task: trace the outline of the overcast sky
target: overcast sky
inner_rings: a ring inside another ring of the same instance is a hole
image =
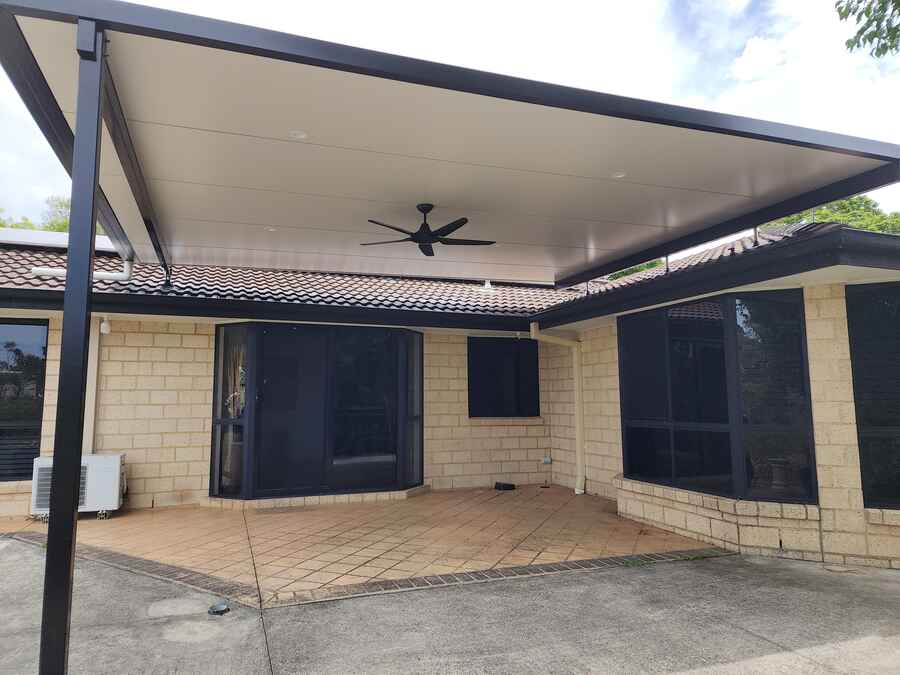
[[[388,0],[309,2],[195,0],[159,1],[144,3],[383,51],[594,90],[709,109],[900,143],[900,56],[875,60],[866,53],[847,54],[843,41],[853,33],[852,25],[839,22],[831,0],[674,0],[495,2],[459,0],[452,3]],[[4,74],[0,74],[0,206],[7,216],[41,218],[46,196],[68,193],[68,179]],[[870,193],[887,210],[900,210],[900,185]]]

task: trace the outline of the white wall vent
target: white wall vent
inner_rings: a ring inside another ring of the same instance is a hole
[[[79,492],[79,512],[97,512],[103,514],[116,510],[121,507],[125,490],[125,477],[121,454],[82,456]],[[33,472],[31,514],[38,516],[47,516],[49,512],[53,457],[37,457],[34,461]]]

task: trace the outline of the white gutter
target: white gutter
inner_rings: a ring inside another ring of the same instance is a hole
[[[133,261],[123,260],[123,270],[119,272],[96,271],[93,275],[93,281],[111,281],[126,282],[131,279],[133,268]],[[66,268],[39,267],[33,267],[30,274],[35,277],[56,278],[65,278],[67,273]]]
[[[535,340],[567,347],[572,350],[575,417],[575,469],[576,473],[574,489],[576,494],[584,494],[586,477],[586,463],[584,443],[584,415],[583,392],[582,363],[582,342],[542,333],[537,322],[530,322],[530,337]]]

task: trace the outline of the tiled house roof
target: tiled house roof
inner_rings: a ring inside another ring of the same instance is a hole
[[[534,286],[494,284],[492,291],[477,282],[294,271],[201,266],[172,266],[172,288],[163,290],[164,273],[158,265],[135,263],[130,282],[95,281],[94,291],[100,293],[288,303],[398,310],[453,312],[525,317],[578,295],[576,291]],[[34,278],[30,273],[31,267],[66,267],[65,251],[4,246],[0,248],[0,288],[60,291],[64,289],[64,278]],[[116,257],[97,255],[94,270],[121,271],[121,261]]]
[[[757,239],[746,237],[671,262],[668,271],[662,266],[610,281],[600,279],[568,289],[558,289],[532,285],[495,284],[492,290],[486,290],[480,282],[297,271],[201,266],[173,266],[172,287],[165,290],[163,270],[155,264],[135,264],[130,282],[94,282],[94,292],[111,295],[227,301],[244,301],[314,306],[449,313],[525,319],[541,312],[585,298],[586,290],[590,296],[612,296],[619,290],[675,278],[679,273],[727,263],[731,259],[759,253],[846,227],[836,223],[814,223],[761,232]],[[65,267],[66,255],[63,250],[3,244],[0,248],[0,289],[60,292],[64,289],[64,279],[32,277],[30,271],[33,266]],[[120,271],[122,262],[115,256],[98,254],[95,264],[97,270]]]
[[[686,270],[692,270],[710,264],[724,262],[731,258],[763,249],[773,244],[816,235],[846,226],[838,223],[814,223],[792,225],[760,232],[756,241],[751,235],[679,259],[670,261],[668,275]],[[611,281],[606,281],[601,279],[591,282],[591,293],[605,293],[646,282],[667,275],[666,266],[660,266]]]

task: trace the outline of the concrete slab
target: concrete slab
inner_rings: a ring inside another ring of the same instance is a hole
[[[207,615],[207,608],[220,598],[173,583],[163,581],[79,559],[76,565],[72,628],[69,663],[71,673],[268,673],[269,665],[259,611],[233,605],[231,612],[219,618]],[[0,540],[0,673],[37,672],[41,599],[43,585],[43,548],[6,538]]]
[[[298,668],[316,672],[593,672],[616,673],[659,672],[789,673],[838,672],[881,673],[900,672],[900,573],[869,569],[850,574],[834,574],[815,564],[732,557],[518,580],[266,610],[266,626],[275,673],[297,672]]]
[[[269,673],[270,659],[276,673],[317,672],[536,672],[857,673],[900,674],[900,572],[862,568],[848,573],[830,571],[817,564],[734,556],[506,580],[263,610],[264,627],[258,611],[237,605],[223,618],[208,617],[205,609],[218,598],[177,584],[116,569],[94,561],[78,560],[70,663],[72,672],[109,673]],[[0,537],[0,672],[34,672],[37,664],[43,554],[41,547]]]

